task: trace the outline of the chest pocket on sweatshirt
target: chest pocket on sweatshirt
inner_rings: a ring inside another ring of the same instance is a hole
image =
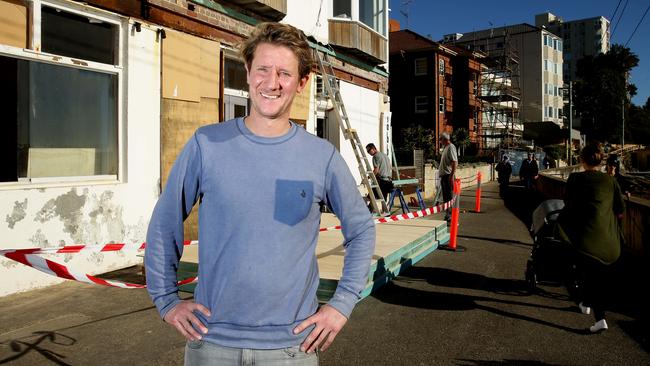
[[[275,198],[274,219],[287,225],[294,226],[307,217],[313,204],[314,188],[313,182],[309,181],[283,180],[277,179],[275,187]]]

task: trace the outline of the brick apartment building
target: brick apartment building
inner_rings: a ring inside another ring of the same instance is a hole
[[[393,137],[398,143],[403,140],[402,131],[411,126],[421,126],[432,131],[437,138],[442,132],[452,133],[454,129],[465,128],[469,133],[472,144],[477,148],[481,149],[481,110],[478,98],[481,67],[480,55],[456,47],[444,45],[409,30],[398,30],[390,33],[389,52],[391,71],[389,78],[389,94],[391,98]],[[436,149],[439,141],[435,137]]]

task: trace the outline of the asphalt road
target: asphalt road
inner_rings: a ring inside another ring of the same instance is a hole
[[[640,295],[647,292],[647,270],[623,263],[618,266],[607,289],[612,293],[611,311],[608,315],[609,331],[593,335],[585,330],[594,323],[591,316],[581,314],[561,286],[544,285],[538,293],[530,294],[523,279],[526,260],[530,253],[532,241],[526,229],[530,211],[539,199],[515,187],[507,205],[498,197],[495,185],[486,184],[484,190],[481,213],[473,213],[473,192],[464,192],[457,252],[437,250],[392,282],[358,304],[352,316],[330,350],[322,354],[321,365],[650,365],[649,321],[646,313],[650,306]],[[145,291],[117,289],[68,282],[49,288],[0,298],[0,364],[21,365],[182,365],[184,341],[175,331],[160,320]]]

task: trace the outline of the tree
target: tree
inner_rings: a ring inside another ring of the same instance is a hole
[[[640,107],[633,104],[630,108],[626,130],[630,132],[626,134],[626,141],[628,141],[639,144],[650,144],[650,98],[648,98],[644,106]]]
[[[464,155],[465,149],[471,142],[470,136],[468,130],[464,128],[457,128],[452,132],[451,141],[457,145],[460,149],[460,156]]]
[[[638,65],[639,59],[630,49],[620,45],[614,44],[608,53],[595,56],[588,56],[578,61],[577,75],[578,79],[575,84],[574,108],[581,118],[581,131],[586,134],[588,139],[619,141],[622,133],[622,115],[629,107],[629,98],[636,93],[636,86],[627,82],[630,70]]]
[[[403,142],[400,147],[400,150],[410,151],[417,150],[423,150],[425,159],[432,159],[435,155],[435,146],[433,138],[434,134],[433,130],[427,129],[420,125],[412,125],[402,131],[402,140]]]

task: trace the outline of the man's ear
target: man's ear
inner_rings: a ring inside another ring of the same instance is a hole
[[[309,76],[310,76],[309,74],[304,77],[300,79],[297,89],[297,94],[299,94],[303,91],[306,86],[308,81],[309,81]]]

